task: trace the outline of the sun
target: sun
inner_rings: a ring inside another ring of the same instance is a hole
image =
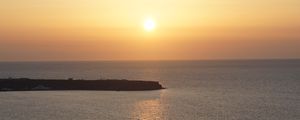
[[[144,22],[144,29],[147,31],[153,31],[155,29],[156,25],[155,21],[151,18],[147,18]]]

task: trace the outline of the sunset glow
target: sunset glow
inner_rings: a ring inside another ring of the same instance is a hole
[[[17,0],[4,0],[0,2],[0,60],[116,60],[148,60],[159,59],[157,60],[176,59],[237,59],[266,58],[300,58],[299,53],[300,40],[300,0],[288,0],[284,1],[272,0],[261,1],[257,0],[250,1],[234,0],[225,1],[219,0],[206,1],[196,0],[188,0],[184,1],[176,0],[168,0],[164,1],[156,0],[131,0],[130,2],[122,0],[91,0],[87,1],[77,0],[52,0],[48,1],[32,0],[21,1]]]

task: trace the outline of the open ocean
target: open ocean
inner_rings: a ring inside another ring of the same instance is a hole
[[[0,120],[101,120],[124,120],[128,119],[141,120],[246,120],[300,120],[300,60],[213,60],[211,61],[126,61],[122,62],[114,61],[84,62],[0,62],[0,78],[6,78],[10,77],[17,78],[25,77],[30,78],[60,78],[65,79],[69,78],[80,79],[115,79],[153,80],[158,81],[168,88],[164,90],[152,91],[122,92],[112,91],[41,91],[19,92],[0,92]]]

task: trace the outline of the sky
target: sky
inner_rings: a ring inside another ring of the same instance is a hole
[[[208,0],[115,0],[24,0],[0,0],[0,61],[29,61],[102,60],[191,60],[214,59],[289,59],[300,58],[300,0],[294,0]],[[144,22],[150,17],[155,23],[155,29],[148,31],[144,29]]]

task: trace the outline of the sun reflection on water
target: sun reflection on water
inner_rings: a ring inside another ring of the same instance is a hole
[[[134,105],[134,109],[132,113],[133,117],[133,119],[138,120],[163,120],[167,119],[165,114],[164,105],[162,99],[163,95],[163,91],[161,91],[160,96],[158,98],[143,100],[138,102]]]

